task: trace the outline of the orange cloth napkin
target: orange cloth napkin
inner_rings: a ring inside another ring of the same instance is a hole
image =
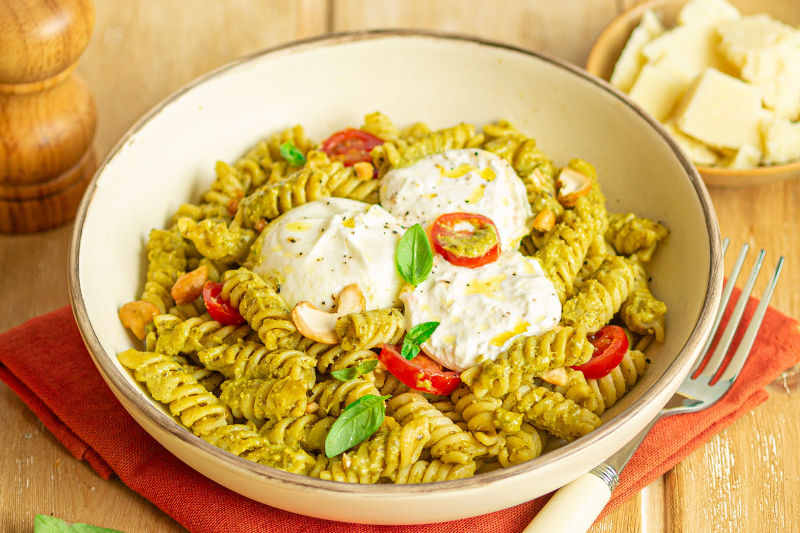
[[[86,460],[105,479],[115,474],[130,487],[151,501],[189,530],[195,533],[273,531],[292,533],[347,532],[448,532],[474,532],[509,533],[522,531],[547,500],[547,496],[503,511],[455,522],[416,526],[377,526],[345,524],[302,516],[270,507],[245,498],[200,475],[172,455],[136,424],[113,395],[100,376],[83,344],[69,306],[35,319],[0,335],[0,379],[10,386],[76,458]],[[767,398],[763,387],[800,358],[800,324],[773,309],[769,309],[750,358],[734,388],[716,406],[697,413],[667,418],[656,425],[629,464],[604,514],[610,511],[663,474],[716,434]],[[744,315],[747,321],[755,309],[756,301],[752,298]]]

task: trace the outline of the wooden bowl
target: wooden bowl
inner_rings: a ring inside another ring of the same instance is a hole
[[[292,512],[347,522],[398,524],[437,522],[475,516],[520,504],[568,483],[617,451],[646,425],[677,389],[705,342],[719,304],[723,276],[718,222],[706,189],[693,166],[660,126],[607,84],[565,62],[521,48],[471,38],[411,31],[376,31],[326,36],[283,46],[232,63],[178,91],[143,117],[109,154],[90,185],[77,216],[70,252],[70,291],[77,322],[96,365],[112,391],[136,421],[168,450],[204,475],[245,496]],[[288,126],[302,123],[311,138],[320,139],[345,126],[360,124],[364,114],[380,110],[401,126],[424,120],[437,129],[464,121],[480,126],[506,118],[537,140],[537,144],[561,166],[574,157],[583,157],[596,165],[610,211],[638,213],[667,223],[672,234],[651,263],[652,290],[669,305],[666,342],[648,348],[651,367],[634,389],[602,416],[605,423],[589,435],[517,466],[465,479],[417,485],[357,485],[309,478],[250,462],[210,445],[179,425],[164,406],[155,401],[117,360],[118,352],[142,345],[119,324],[118,308],[138,295],[146,274],[144,242],[151,228],[163,228],[179,204],[192,200],[213,181],[215,160],[233,161],[261,139]],[[370,83],[363,83],[363,65],[370,65]]]
[[[651,0],[627,10],[611,22],[600,35],[591,50],[586,65],[587,71],[605,80],[609,80],[618,59],[634,28],[638,25],[645,10],[652,10],[658,14],[665,27],[670,28],[675,26],[678,12],[688,0]],[[707,185],[719,187],[742,187],[792,179],[800,176],[800,160],[788,164],[757,167],[753,169],[732,169],[697,165],[697,169]],[[778,20],[794,26],[800,25],[800,2],[796,0],[728,0],[744,15],[766,13]]]

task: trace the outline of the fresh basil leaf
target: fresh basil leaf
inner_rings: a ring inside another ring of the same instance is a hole
[[[438,322],[425,322],[417,325],[409,330],[404,339],[401,351],[401,356],[408,360],[412,360],[419,353],[421,344],[428,340],[436,329],[441,324]]]
[[[329,458],[339,454],[370,437],[378,429],[385,417],[385,407],[384,400],[391,398],[391,395],[379,396],[369,394],[360,398],[348,406],[341,414],[331,427],[325,442],[325,454]]]
[[[369,360],[363,361],[356,366],[359,375],[363,375],[368,373],[372,371],[377,367],[378,363],[378,359],[373,359]]]
[[[301,167],[306,163],[306,158],[300,150],[290,142],[286,142],[280,145],[280,154],[289,164],[295,167]]]
[[[377,359],[369,360],[363,361],[356,366],[338,370],[332,371],[331,374],[335,379],[342,381],[349,381],[361,375],[367,374],[376,368],[378,363]]]
[[[431,272],[433,260],[433,254],[425,231],[419,224],[415,224],[405,232],[398,245],[396,256],[396,267],[398,272],[405,281],[416,286],[423,282]]]
[[[404,341],[401,350],[401,356],[408,360],[412,360],[420,351],[420,347],[418,344],[408,341]]]
[[[421,323],[411,328],[406,335],[405,339],[415,343],[416,344],[421,344],[428,340],[440,324],[439,322],[424,322],[426,323]]]
[[[350,367],[342,369],[333,371],[332,370],[331,374],[335,379],[346,382],[351,380],[358,376],[359,372],[356,367]]]
[[[118,530],[105,528],[79,523],[70,524],[60,519],[46,515],[36,515],[34,522],[34,533],[123,533]]]

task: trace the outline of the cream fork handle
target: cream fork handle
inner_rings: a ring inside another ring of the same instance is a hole
[[[587,532],[610,499],[611,489],[605,481],[593,473],[587,473],[558,490],[522,533],[583,533]]]

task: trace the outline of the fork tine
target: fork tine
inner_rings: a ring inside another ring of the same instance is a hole
[[[716,374],[729,348],[742,316],[745,307],[752,289],[761,267],[765,254],[765,250],[761,250],[755,264],[736,304],[726,327],[713,354],[701,376],[712,377]]]
[[[729,381],[733,382],[738,376],[753,345],[775,287],[781,272],[784,260],[783,256],[781,256],[773,273],[768,284],[767,288],[762,296],[760,301],[737,350],[725,371],[719,381]]]
[[[723,288],[720,305],[707,340],[700,352],[701,356],[697,360],[689,375],[693,376],[706,358],[709,350],[720,324],[734,287],[740,273],[745,258],[749,250],[749,246],[746,242],[742,247],[736,261],[726,282]],[[730,239],[726,237],[723,242],[723,259],[725,257]]]

